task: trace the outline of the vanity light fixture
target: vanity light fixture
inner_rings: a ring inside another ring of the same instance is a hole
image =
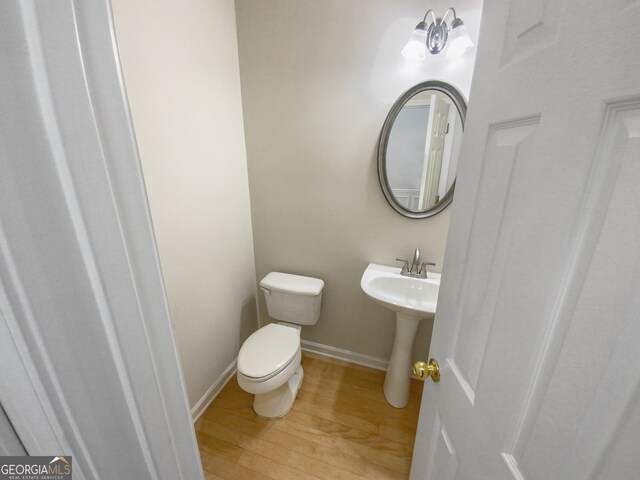
[[[443,17],[436,17],[435,13],[431,9],[426,12],[423,19],[416,27],[412,33],[407,44],[402,51],[402,55],[408,59],[425,59],[427,51],[434,55],[440,53],[448,43],[447,58],[459,57],[474,46],[470,38],[462,20],[457,16],[454,8],[450,7],[445,13]],[[447,17],[451,12],[453,19],[449,26],[446,22]]]

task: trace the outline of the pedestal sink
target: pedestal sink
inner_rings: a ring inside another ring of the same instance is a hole
[[[400,274],[401,268],[370,264],[365,271],[361,280],[361,287],[365,293],[378,303],[396,312],[396,329],[393,347],[384,384],[384,395],[389,404],[397,408],[403,408],[408,404],[410,389],[411,353],[414,339],[420,320],[434,314],[436,310],[441,275],[429,273],[425,279],[407,277]]]

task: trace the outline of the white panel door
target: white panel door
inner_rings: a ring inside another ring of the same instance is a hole
[[[640,476],[640,148],[640,0],[577,1],[565,0],[485,0],[475,75],[464,136],[438,308],[429,355],[441,363],[441,382],[425,384],[411,478],[415,480],[598,480],[632,480]]]
[[[435,93],[431,95],[428,125],[425,146],[425,159],[421,179],[420,205],[418,209],[423,210],[436,204],[438,199],[438,191],[442,166],[446,132],[450,106],[439,94]]]

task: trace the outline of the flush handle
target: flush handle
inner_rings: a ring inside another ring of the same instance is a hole
[[[440,371],[438,362],[433,358],[427,363],[420,361],[416,362],[413,367],[413,372],[415,376],[422,380],[431,377],[432,381],[436,383],[440,381]]]

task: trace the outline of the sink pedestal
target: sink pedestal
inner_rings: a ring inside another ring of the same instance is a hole
[[[399,408],[403,408],[408,404],[410,391],[411,354],[415,335],[422,317],[408,315],[398,312],[396,314],[396,328],[394,341],[391,356],[389,362],[384,384],[384,394],[388,403],[394,407]]]
[[[417,328],[421,320],[435,314],[436,310],[440,284],[439,274],[428,274],[427,278],[418,278],[402,275],[400,268],[369,264],[361,279],[361,287],[364,292],[377,302],[396,313],[396,324],[395,337],[384,385],[384,395],[389,404],[397,408],[403,408],[408,404],[410,388],[411,353]]]

